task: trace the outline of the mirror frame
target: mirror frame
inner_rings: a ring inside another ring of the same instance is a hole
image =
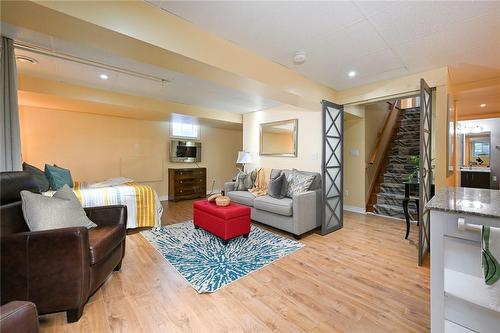
[[[260,135],[259,140],[260,142],[259,155],[262,156],[289,157],[297,157],[298,153],[298,119],[290,119],[286,120],[272,122],[264,123],[260,123]],[[263,153],[263,126],[276,125],[282,125],[289,124],[293,124],[293,153]]]

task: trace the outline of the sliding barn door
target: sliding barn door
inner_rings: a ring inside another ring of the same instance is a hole
[[[343,224],[343,106],[326,101],[322,101],[322,131],[323,135],[322,152],[322,191],[323,196],[322,219],[321,233],[324,235],[342,228]]]
[[[420,118],[420,161],[419,210],[419,233],[418,256],[418,264],[422,265],[425,257],[430,249],[430,211],[424,207],[431,198],[432,170],[431,134],[432,116],[432,91],[424,80],[421,78],[420,91],[420,107],[421,111]]]

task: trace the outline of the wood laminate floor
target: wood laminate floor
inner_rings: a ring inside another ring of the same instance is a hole
[[[153,248],[138,232],[127,235],[126,255],[120,272],[112,274],[108,280],[89,301],[79,322],[67,325],[65,314],[60,313],[42,316],[40,322],[41,332],[314,332],[428,332],[430,327],[429,298],[429,267],[417,267],[417,253],[415,245],[417,234],[414,225],[409,241],[404,240],[404,223],[380,217],[346,212],[344,216],[344,229],[326,236],[311,233],[301,240],[306,246],[300,250],[211,294],[198,294]],[[191,200],[177,203],[164,203],[163,225],[191,220]]]

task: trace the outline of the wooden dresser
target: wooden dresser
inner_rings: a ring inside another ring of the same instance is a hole
[[[178,169],[168,168],[169,178],[169,191],[168,195],[169,201],[177,201],[181,200],[206,197],[206,168],[186,168]]]

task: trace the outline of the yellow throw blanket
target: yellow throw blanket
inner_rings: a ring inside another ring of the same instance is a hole
[[[267,194],[268,192],[268,187],[270,179],[272,169],[270,168],[258,168],[257,171],[256,179],[254,185],[252,189],[249,189],[249,193],[250,192],[256,196],[262,196]]]

